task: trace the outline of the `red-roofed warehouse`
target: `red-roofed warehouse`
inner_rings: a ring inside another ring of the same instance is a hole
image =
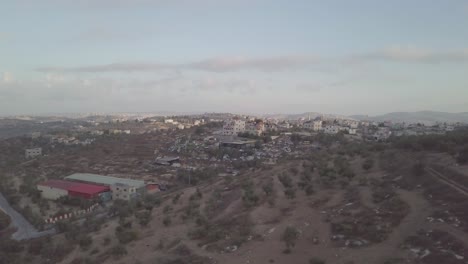
[[[38,190],[40,191],[43,198],[55,200],[65,196],[78,197],[88,199],[98,198],[101,193],[109,192],[110,190],[108,186],[102,186],[90,184],[82,183],[60,180],[48,180],[37,185]]]

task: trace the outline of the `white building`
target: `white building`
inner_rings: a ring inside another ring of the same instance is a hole
[[[308,121],[303,124],[303,127],[306,129],[312,130],[317,132],[322,130],[322,121],[320,120],[316,120],[312,121]]]
[[[304,122],[303,124],[303,128],[306,129],[312,130],[313,128],[313,121],[309,121],[311,120]]]
[[[357,133],[357,129],[353,128],[349,128],[348,131],[350,135],[356,135]]]
[[[349,123],[349,127],[352,129],[357,129],[359,125],[359,122],[357,121],[350,121]],[[351,135],[351,132],[350,133]]]
[[[116,184],[111,185],[112,199],[114,200],[118,199],[125,200],[131,200],[137,197],[137,191],[136,187],[125,184],[119,183],[114,183]]]
[[[166,119],[165,118],[164,123],[169,124],[173,124],[174,122],[174,120],[172,119]]]
[[[27,159],[32,158],[36,158],[34,157],[41,156],[42,154],[42,148],[34,148],[32,149],[26,149],[25,152],[25,156]]]
[[[291,127],[291,126],[288,122],[284,121],[283,122],[279,122],[277,125],[278,129],[284,129],[282,130],[290,129]]]
[[[31,134],[31,139],[36,139],[40,137],[41,137],[41,132],[34,132],[32,133]]]
[[[246,128],[246,123],[244,120],[240,120],[233,119],[225,121],[222,132],[222,135],[237,135],[240,133],[241,133],[245,132]]]
[[[250,122],[247,122],[245,125],[245,132],[250,134],[259,136],[265,132],[265,126],[263,122],[264,121],[254,121]]]
[[[100,130],[93,130],[92,132],[91,130],[91,135],[93,135],[100,136],[104,134],[104,131]]]
[[[379,130],[373,135],[373,139],[377,141],[383,141],[388,139],[391,135],[391,131],[389,129],[385,128],[379,128]]]
[[[323,128],[324,133],[329,134],[336,134],[341,131],[340,127],[332,125],[328,125]]]

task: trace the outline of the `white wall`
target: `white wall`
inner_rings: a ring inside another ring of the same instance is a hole
[[[61,197],[68,196],[68,191],[60,189],[54,188],[49,187],[45,186],[38,185],[37,188],[40,192],[41,190],[41,196],[45,199],[56,200],[60,198]]]

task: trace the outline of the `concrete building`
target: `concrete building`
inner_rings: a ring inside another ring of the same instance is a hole
[[[325,132],[323,133],[330,134],[338,134],[336,133],[340,132],[340,127],[332,125],[328,125],[330,126],[325,126],[323,130]]]
[[[131,200],[138,198],[139,194],[136,187],[125,184],[120,183],[116,183],[112,185],[111,184],[112,198],[114,200],[118,199],[130,201]]]
[[[41,137],[41,132],[32,132],[31,135],[31,139],[36,139],[40,137]]]
[[[264,121],[258,120],[254,121],[248,122],[245,124],[245,130],[244,132],[254,135],[258,136],[262,135],[265,131],[265,126],[263,122]]]
[[[306,129],[312,130],[317,132],[322,130],[322,121],[320,120],[316,120],[312,121],[308,121],[303,124],[303,127]]]
[[[42,154],[42,148],[33,148],[31,149],[26,149],[25,151],[25,155],[26,159],[33,158],[38,157],[36,156],[41,156]]]
[[[45,199],[56,200],[62,197],[70,196],[71,197],[76,197],[86,199],[90,199],[99,198],[105,194],[103,193],[109,192],[109,188],[105,186],[94,185],[69,181],[59,180],[48,180],[37,185],[37,189],[41,192],[41,196]]]
[[[235,119],[233,119],[225,121],[221,135],[227,135],[234,136],[239,134],[245,132],[246,126],[246,122],[243,120]]]
[[[384,141],[388,139],[391,136],[392,132],[387,128],[379,128],[373,135],[373,139],[377,141]]]

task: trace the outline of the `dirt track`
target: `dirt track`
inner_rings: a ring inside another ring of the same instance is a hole
[[[23,217],[22,215],[12,208],[4,196],[0,192],[0,209],[10,216],[11,220],[11,223],[17,230],[12,236],[11,238],[18,241],[41,237],[48,235],[55,234],[55,229],[48,230],[40,232]]]
[[[441,182],[447,185],[448,185],[459,192],[465,195],[466,196],[468,196],[468,188],[450,179],[442,174],[436,170],[432,168],[427,168],[426,170],[434,177],[436,178]]]

